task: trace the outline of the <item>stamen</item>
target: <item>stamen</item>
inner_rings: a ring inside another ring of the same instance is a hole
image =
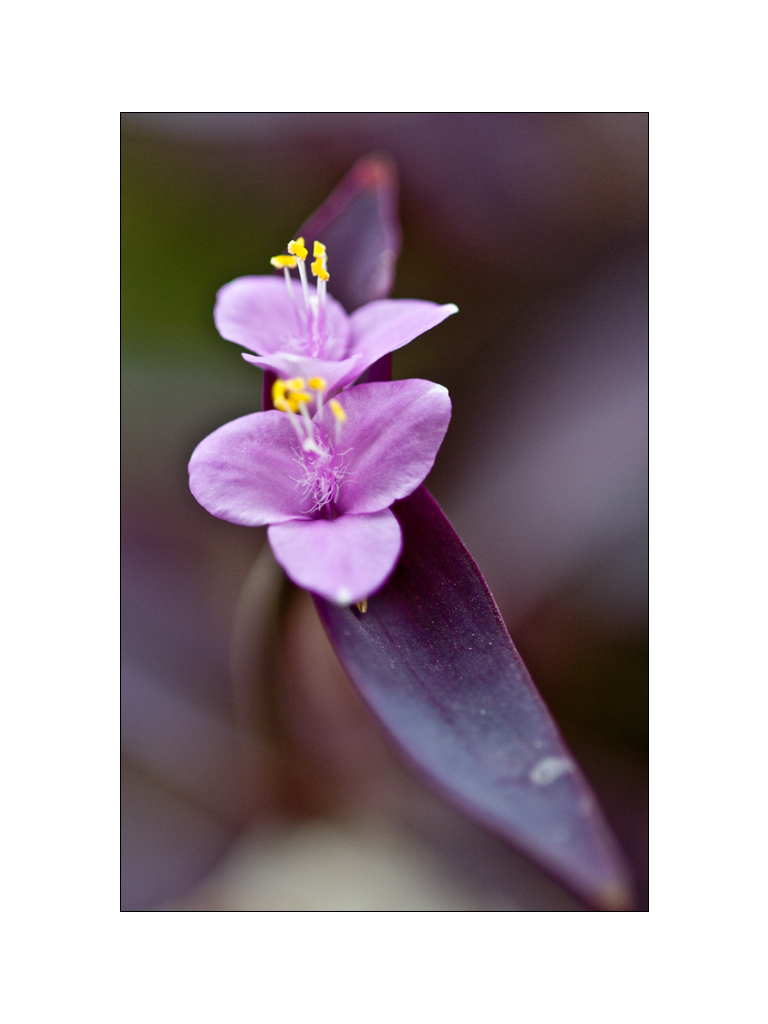
[[[337,400],[334,398],[330,400],[329,405],[336,419],[341,423],[346,422],[347,418],[346,412]]]
[[[304,425],[308,435],[308,440],[312,440],[314,444],[314,426],[306,404],[297,404],[297,411],[299,411],[304,421]]]
[[[363,599],[356,603],[356,608],[362,613],[366,613],[368,608],[368,603],[367,599]]]
[[[323,268],[323,259],[316,259],[311,265],[311,269],[314,275],[320,278],[323,282],[327,282],[329,279],[329,273]]]
[[[288,401],[293,412],[297,412],[305,408],[305,404],[311,402],[311,397],[303,392],[294,392],[289,397]]]
[[[304,262],[309,253],[304,244],[304,238],[301,237],[296,240],[291,240],[288,244],[287,248],[290,253],[297,258],[297,264],[299,272],[308,322],[311,330],[311,321],[310,302],[306,272]]]
[[[308,255],[308,251],[305,247],[303,237],[300,237],[296,240],[292,240],[287,244],[288,252],[302,261],[304,261]]]
[[[321,430],[312,440],[308,439],[302,444],[303,453],[295,460],[301,471],[301,477],[294,482],[303,489],[311,506],[304,510],[308,513],[324,512],[328,518],[334,518],[335,512],[333,505],[338,496],[340,485],[346,474],[345,453],[336,452]],[[311,457],[305,457],[304,453],[311,453]]]
[[[280,397],[273,402],[276,408],[288,414],[288,418],[297,436],[298,441],[303,447],[306,442],[305,432],[302,428],[302,420],[291,407],[290,402],[282,397]]]
[[[338,401],[335,398],[330,400],[329,405],[336,421],[334,425],[335,440],[337,444],[340,440],[342,425],[347,419],[347,415],[345,411]]]
[[[317,376],[306,381],[303,377],[297,377],[287,380],[277,378],[272,386],[272,399],[275,409],[287,413],[304,452],[311,452],[320,457],[321,461],[331,457],[323,446],[322,433],[318,438],[315,423],[309,409],[314,396],[304,390],[306,386],[314,394],[317,404],[317,413],[321,412],[323,407],[323,396],[328,384],[324,378]],[[338,440],[342,423],[347,420],[347,414],[336,399],[331,399],[330,405],[336,421],[336,439]],[[333,472],[342,472],[341,467]]]
[[[327,381],[321,377],[313,377],[307,381],[309,388],[316,392],[317,412],[319,415],[322,411],[323,407],[323,399],[324,393],[327,388]]]
[[[289,270],[296,267],[297,263],[297,258],[293,255],[285,255],[281,254],[270,259],[271,265],[278,269],[283,269],[286,286],[289,297],[299,315],[299,311],[293,291],[291,276]]]
[[[301,421],[306,431],[307,436],[302,443],[302,449],[307,452],[312,452],[321,457],[325,455],[323,448],[319,446],[315,438],[314,424],[305,405],[301,405],[300,410],[302,418]]]
[[[303,378],[297,377],[287,381],[278,378],[273,385],[272,390],[273,405],[281,411],[298,412],[303,403],[311,403],[312,397],[304,391],[305,383]]]
[[[327,269],[327,251],[324,244],[316,240],[313,244],[313,254],[315,259],[311,266],[314,275],[318,278],[317,289],[319,304],[321,309],[324,310],[326,297],[326,283],[329,279],[329,275]]]

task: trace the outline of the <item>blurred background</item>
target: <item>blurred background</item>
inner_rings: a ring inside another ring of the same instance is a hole
[[[197,442],[222,423],[261,407],[261,374],[215,331],[211,314],[218,287],[239,275],[270,273],[269,262],[360,157],[375,151],[389,153],[399,168],[403,243],[393,295],[457,303],[461,312],[394,355],[394,377],[424,377],[448,386],[455,411],[428,485],[481,568],[524,660],[599,798],[636,875],[640,910],[647,908],[647,117],[643,113],[127,113],[122,115],[123,529],[123,911],[236,910],[584,910],[576,900],[503,843],[448,806],[401,763],[341,673],[307,596],[285,584],[265,545],[265,533],[216,520],[197,505],[188,490],[186,464]]]

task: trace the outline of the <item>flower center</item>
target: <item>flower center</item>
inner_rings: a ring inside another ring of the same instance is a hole
[[[335,420],[335,436],[333,440],[315,420],[322,411],[327,384],[323,378],[315,377],[308,380],[298,377],[289,380],[277,379],[271,389],[274,408],[288,415],[300,444],[295,461],[300,466],[301,475],[295,482],[303,488],[310,506],[303,511],[308,514],[322,511],[330,518],[334,517],[333,505],[338,495],[338,490],[346,470],[346,457],[350,451],[338,452],[342,424],[347,421],[347,414],[336,398],[331,398],[328,403]],[[316,405],[315,418],[310,415],[309,406],[315,401]]]
[[[332,519],[336,517],[334,505],[338,495],[340,485],[346,473],[346,458],[347,452],[339,453],[331,441],[318,432],[315,439],[315,446],[311,451],[299,450],[294,461],[299,466],[300,474],[294,481],[304,492],[305,507],[301,510],[306,514],[321,513]]]
[[[312,273],[317,279],[316,296],[310,296],[305,263],[308,254],[303,237],[288,242],[288,254],[282,254],[271,258],[270,263],[277,269],[283,269],[287,290],[296,311],[302,334],[309,350],[309,355],[320,356],[327,338],[326,309],[326,293],[329,276],[327,269],[327,249],[322,243],[315,241],[313,245],[314,260],[311,264]],[[299,305],[294,294],[290,270],[298,267],[303,299],[303,308]]]

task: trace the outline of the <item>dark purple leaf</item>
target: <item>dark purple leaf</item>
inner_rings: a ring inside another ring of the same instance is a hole
[[[266,369],[263,374],[262,407],[262,411],[268,411],[274,408],[272,400],[272,388],[277,378],[276,374]]]
[[[381,381],[390,381],[392,378],[392,353],[387,353],[369,367],[358,379],[356,383],[369,383]]]
[[[310,246],[315,239],[323,242],[328,249],[329,291],[350,312],[371,301],[389,296],[393,287],[396,260],[401,248],[402,236],[397,213],[398,186],[396,165],[388,156],[372,154],[357,161],[327,199],[304,223],[297,233],[305,238]]]
[[[423,487],[393,507],[404,532],[404,553],[388,584],[369,600],[367,612],[336,606],[316,597],[318,611],[338,657],[359,692],[405,756],[441,792],[474,819],[506,838],[592,906],[601,909],[631,909],[631,883],[620,853],[591,790],[562,739],[515,648],[481,574],[434,499]]]

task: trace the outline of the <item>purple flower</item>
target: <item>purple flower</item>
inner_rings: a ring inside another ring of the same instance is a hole
[[[386,583],[403,548],[401,528],[389,505],[411,494],[428,474],[447,429],[452,409],[446,388],[425,380],[368,383],[350,388],[343,394],[343,406],[328,394],[325,380],[278,380],[273,393],[276,409],[247,415],[219,428],[196,447],[189,465],[192,495],[214,516],[247,526],[269,525],[268,537],[276,558],[294,582],[342,606],[362,601]]]
[[[247,347],[258,356],[242,353],[247,361],[282,378],[323,378],[331,395],[347,386],[381,357],[401,347],[459,310],[455,305],[408,299],[382,299],[371,302],[349,315],[327,291],[327,254],[323,245],[315,241],[312,271],[318,279],[317,288],[308,282],[304,265],[308,253],[301,238],[288,244],[289,254],[273,258],[272,264],[284,270],[285,281],[269,276],[241,277],[222,287],[218,293],[214,313],[216,327],[224,338]],[[289,273],[297,266],[301,282],[294,282]]]

